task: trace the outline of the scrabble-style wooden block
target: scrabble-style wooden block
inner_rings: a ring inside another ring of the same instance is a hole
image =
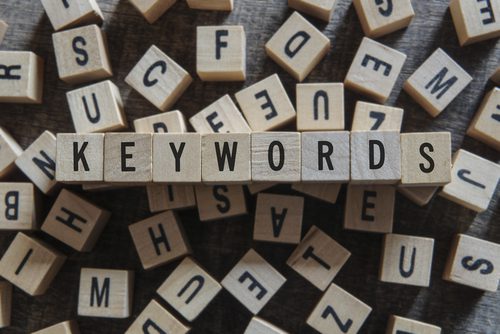
[[[296,84],[297,131],[317,131],[344,130],[345,126],[344,115],[344,87],[342,83],[315,83],[311,84]]]
[[[232,217],[247,214],[247,209],[243,187],[239,185],[216,185],[212,186],[200,185],[196,185],[195,190],[196,199],[200,221],[207,221]]]
[[[190,253],[191,250],[177,215],[172,211],[166,211],[136,223],[129,226],[129,230],[138,254],[144,269],[152,269],[186,255]]]
[[[184,259],[158,289],[157,293],[184,317],[189,321],[195,320],[198,316],[216,296],[222,288],[220,284],[202,268],[190,258]]]
[[[93,182],[102,182],[104,179],[103,173],[104,163],[104,134],[100,133],[90,134],[65,134],[59,133],[57,137],[56,164],[56,180],[59,182],[70,183]]]
[[[346,131],[333,131],[331,132],[305,132],[301,134],[301,156],[302,182],[348,182],[350,179],[350,133]]]
[[[30,334],[78,334],[80,333],[77,322],[73,320],[68,321],[62,322],[46,328],[42,329],[32,333]]]
[[[256,252],[251,248],[245,255],[226,276],[221,283],[224,288],[228,291],[253,314],[257,314],[261,310],[280,288],[286,282],[286,278],[284,277],[268,263]]]
[[[23,151],[21,147],[15,140],[4,128],[0,127],[0,179],[8,175],[15,167],[15,160],[21,155]]]
[[[109,133],[105,135],[104,146],[104,182],[124,183],[131,182],[141,182],[146,183],[152,181],[152,134],[122,133]]]
[[[44,63],[43,59],[32,52],[24,51],[0,51],[0,68],[2,72],[0,83],[0,103],[19,103],[38,104],[42,103],[44,70]]]
[[[221,26],[197,26],[196,62],[197,74],[204,81],[244,81],[246,77],[246,36],[243,26],[232,26],[225,25]]]
[[[134,120],[134,128],[137,133],[182,133],[187,132],[187,127],[185,118],[183,114],[178,110],[176,110],[167,112]]]
[[[404,186],[438,186],[448,184],[451,180],[451,136],[450,132],[424,132],[420,133],[407,133],[401,134],[401,184]]]
[[[202,181],[207,184],[215,184],[222,183],[226,184],[233,183],[237,184],[248,183],[252,180],[251,169],[251,156],[250,151],[251,147],[251,137],[250,133],[231,133],[227,134],[204,134],[202,137]]]
[[[487,94],[467,131],[468,135],[476,139],[489,145],[499,151],[500,151],[500,88],[495,87],[494,89]]]
[[[59,1],[47,0],[40,0],[48,17],[53,27],[56,31],[86,24],[101,24],[105,20],[96,0]]]
[[[366,36],[373,38],[381,37],[390,33],[404,28],[408,26],[415,15],[412,5],[410,0],[402,0],[398,1],[386,0],[378,0],[374,1],[368,0],[354,0],[353,4],[361,24],[363,30]]]
[[[334,204],[336,203],[341,187],[341,184],[327,183],[296,183],[292,184],[292,190],[294,190],[312,197],[318,199]]]
[[[500,281],[500,260],[498,254],[500,254],[500,244],[495,243],[483,240],[462,234],[457,234],[454,241],[443,275],[443,279],[452,282],[468,286],[486,291],[496,292]]]
[[[66,258],[65,256],[39,240],[29,237],[22,233],[18,233],[12,242],[0,261],[0,275],[17,287],[24,291],[32,296],[36,296],[44,294],[62,266]]]
[[[0,44],[1,44],[5,36],[8,29],[8,25],[5,21],[1,20],[0,21]]]
[[[497,84],[500,85],[500,65],[496,70],[494,74],[492,75],[490,79]]]
[[[204,0],[186,0],[186,1],[188,5],[191,9],[208,10],[225,11],[232,11],[233,9],[234,4],[234,0],[208,0],[210,1]]]
[[[337,0],[288,0],[288,5],[289,7],[310,15],[328,22],[330,21],[333,14],[334,8]]]
[[[319,289],[323,291],[327,288],[340,270],[350,257],[351,253],[321,230],[315,226],[312,226],[301,242],[288,259],[287,264],[298,273]]]
[[[400,131],[401,129],[404,112],[404,110],[400,108],[391,107],[383,105],[364,102],[359,100],[356,104],[352,127],[352,131]]]
[[[154,213],[169,210],[181,209],[194,207],[196,204],[196,200],[193,186],[189,185],[161,185],[154,184],[154,185],[147,185],[147,193],[150,212]]]
[[[254,316],[251,320],[244,333],[242,334],[288,334],[288,333],[284,331],[270,323],[261,318]]]
[[[0,284],[0,328],[4,328],[10,326],[11,319],[12,299],[12,286],[9,282],[1,281]]]
[[[410,77],[404,84],[404,90],[433,117],[437,117],[469,84],[472,81],[472,77],[441,49],[439,47]]]
[[[196,133],[184,133],[182,134],[170,133],[153,134],[153,182],[176,183],[197,183],[201,182],[202,170],[201,139],[201,135]]]
[[[99,207],[77,195],[63,188],[44,222],[41,228],[43,231],[80,252],[88,252],[92,250],[96,243],[102,231],[106,225],[110,217],[111,213]]]
[[[307,324],[322,334],[351,334],[358,333],[360,329],[371,312],[372,308],[350,294],[338,286],[332,283],[319,302],[307,320]]]
[[[393,184],[399,182],[401,178],[401,144],[399,131],[357,131],[351,133],[351,182],[356,183],[362,183]]]
[[[439,195],[472,210],[479,212],[486,211],[495,192],[500,176],[500,165],[485,159],[462,149],[461,149],[453,155],[452,179],[450,183],[443,187]]]
[[[124,334],[140,334],[157,332],[158,333],[165,333],[186,334],[191,330],[179,321],[156,301],[153,299],[128,329]]]
[[[94,84],[70,91],[66,95],[74,126],[76,133],[108,132],[121,130],[127,128],[127,123],[124,112],[123,104],[118,87],[110,81],[105,81]]]
[[[430,277],[433,257],[434,239],[396,234],[387,234],[384,238],[384,244],[381,262],[379,277],[382,282],[394,283],[408,285],[427,287],[430,285]]]
[[[169,109],[178,99],[192,82],[191,76],[179,65],[153,44],[131,71],[125,79],[125,82],[142,95],[160,110],[165,111]]]
[[[224,96],[193,116],[189,120],[190,124],[192,125],[196,132],[204,134],[207,133],[229,133],[233,132],[240,133],[248,133],[252,131],[241,113],[238,109],[229,95],[224,95]]]
[[[45,194],[51,194],[58,188],[58,184],[56,180],[56,137],[49,131],[44,131],[16,160],[15,162],[18,168]]]
[[[299,182],[301,178],[301,134],[297,132],[260,132],[256,133],[252,133],[251,151],[252,155],[252,180],[258,182]]]
[[[420,206],[425,206],[431,201],[439,187],[434,186],[428,187],[407,187],[399,185],[396,189],[407,198],[416,204]]]
[[[97,25],[90,25],[60,32],[54,33],[52,37],[55,52],[59,78],[63,81],[70,84],[78,84],[108,78],[113,75],[109,58],[106,35]]]
[[[345,229],[368,232],[383,233],[392,233],[393,227],[393,221],[395,202],[395,187],[391,186],[368,186],[348,185],[347,196],[345,208],[344,225]]]
[[[451,0],[449,6],[451,14],[459,40],[461,46],[469,45],[477,42],[500,37],[500,22],[498,18],[500,15],[500,1],[496,0],[478,1],[456,0]]]
[[[77,315],[82,316],[109,318],[128,318],[131,314],[133,295],[134,275],[134,271],[108,269],[86,268],[82,268],[80,275],[78,306]]]
[[[398,316],[391,315],[389,319],[388,325],[387,329],[386,334],[401,334],[408,333],[431,334],[441,334],[441,328],[434,325],[429,324]]]
[[[247,188],[251,195],[255,195],[263,191],[273,187],[277,185],[277,183],[265,182],[256,182],[258,183],[253,183],[246,185]]]
[[[294,120],[296,116],[295,110],[277,74],[274,74],[240,91],[235,94],[236,99],[248,123],[253,131],[267,131],[275,129],[284,125]]]
[[[0,182],[0,230],[33,230],[37,228],[39,211],[39,197],[33,184],[31,183],[14,183]]]
[[[294,12],[285,22],[266,44],[265,48],[267,55],[283,68],[298,81],[303,81],[314,68],[326,55],[330,48],[330,40],[297,12]]]
[[[152,24],[158,20],[170,7],[176,3],[176,0],[129,0],[131,4],[135,7],[148,22],[148,23]]]
[[[406,55],[396,50],[368,38],[364,37],[360,45],[346,77],[344,83],[346,87],[359,93],[367,96],[379,103],[385,103],[389,97],[398,78],[406,59]]]
[[[280,243],[297,244],[301,241],[302,224],[304,205],[304,198],[297,196],[270,194],[260,193],[257,197],[255,213],[254,230],[253,236],[254,240]]]

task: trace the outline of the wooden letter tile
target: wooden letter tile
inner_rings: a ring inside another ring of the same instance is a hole
[[[384,282],[425,287],[430,286],[430,279],[433,256],[434,243],[434,239],[395,234],[387,234],[384,238],[384,245],[380,270],[380,280]]]
[[[251,248],[246,254],[230,272],[226,276],[221,283],[224,288],[228,291],[248,309],[252,314],[257,314],[268,302],[287,280],[275,269],[269,264],[257,253]]]
[[[67,98],[73,121],[74,127],[77,133],[104,132],[116,131],[124,129],[127,127],[121,96],[118,87],[110,81],[105,81],[67,92]]]
[[[307,320],[307,324],[322,334],[353,334],[358,333],[360,329],[371,312],[372,308],[359,300],[338,286],[332,283],[319,302]]]
[[[155,184],[146,186],[150,212],[154,213],[169,210],[189,208],[196,206],[196,200],[193,185],[179,185],[173,184],[171,185]]]
[[[297,119],[297,131],[317,131],[340,130],[344,130],[345,126],[344,117],[344,85],[341,83],[323,83],[319,84],[296,84],[296,91]]]
[[[247,210],[243,187],[239,185],[216,185],[212,186],[198,185],[195,188],[196,199],[200,221],[207,221],[243,215],[247,213]]]
[[[32,183],[2,183],[0,185],[0,230],[32,230],[36,229],[38,224],[39,205],[39,199],[37,195],[35,187]]]
[[[0,44],[1,44],[5,36],[8,29],[8,25],[5,21],[1,20],[0,21]]]
[[[122,133],[109,133],[105,135],[104,148],[104,182],[128,183],[141,182],[145,183],[152,181],[152,134]]]
[[[125,79],[126,83],[142,95],[160,110],[165,111],[169,109],[178,99],[192,82],[191,76],[180,66],[157,47],[153,45],[135,66]]]
[[[268,322],[258,317],[254,316],[251,320],[244,333],[242,334],[289,334]]]
[[[167,333],[184,334],[188,333],[190,329],[183,324],[153,299],[128,329],[124,334],[132,334],[157,333]]]
[[[43,59],[32,52],[16,51],[0,51],[0,103],[19,103],[38,104],[42,103],[44,68],[44,63]]]
[[[253,183],[249,184],[246,186],[251,195],[255,195],[263,191],[273,187],[277,185],[277,183],[265,182],[256,182],[258,183]]]
[[[151,269],[170,262],[176,259],[189,254],[191,250],[177,215],[172,211],[167,211],[136,223],[129,226],[129,230],[144,269]]]
[[[500,244],[495,243],[479,239],[459,233],[455,238],[443,276],[445,280],[479,289],[486,291],[496,292],[500,281],[500,259],[498,255],[500,252]]]
[[[53,42],[59,75],[60,79],[69,84],[78,84],[108,78],[113,75],[109,59],[106,36],[104,32],[96,25],[90,25],[60,32],[53,34]]]
[[[226,11],[233,11],[234,1],[235,0],[186,0],[188,5],[191,9],[207,10]]]
[[[133,6],[137,9],[148,22],[148,23],[152,24],[158,20],[171,6],[175,4],[176,0],[129,0]]]
[[[190,258],[185,258],[157,290],[158,294],[174,308],[185,318],[189,321],[194,321],[198,316],[216,296],[222,288],[220,284],[213,278],[209,274]]]
[[[321,230],[313,225],[309,231],[287,261],[288,265],[319,289],[323,291],[327,288],[340,270],[350,257],[351,253]]]
[[[103,177],[104,159],[104,134],[61,134],[57,134],[56,169],[56,178],[58,182],[72,183],[93,182],[101,182],[105,179]]]
[[[475,116],[467,132],[468,135],[473,137],[478,140],[483,142],[500,151],[500,88],[495,87],[494,89],[487,94]]]
[[[441,334],[441,328],[433,325],[394,315],[390,315],[389,321],[387,329],[386,334],[402,334],[407,333],[430,334]]]
[[[277,74],[274,74],[240,91],[235,94],[236,99],[248,123],[253,131],[269,131],[280,127],[294,120],[296,116],[295,110]]]
[[[366,183],[393,184],[399,182],[401,178],[401,145],[399,132],[395,131],[358,131],[356,132],[351,132],[351,181],[354,183]]]
[[[11,320],[12,298],[12,286],[9,282],[1,281],[0,284],[0,328],[4,328],[10,326]]]
[[[202,168],[201,143],[201,135],[196,133],[185,133],[181,134],[171,133],[153,134],[153,182],[180,183],[197,183],[201,182]]]
[[[416,204],[420,206],[425,206],[431,201],[439,187],[434,186],[428,187],[407,187],[399,185],[396,189],[407,198]]]
[[[21,155],[23,151],[21,147],[7,131],[0,126],[0,179],[6,176],[14,169],[15,165],[15,160]]]
[[[305,132],[301,134],[301,154],[302,162],[301,166],[302,170],[302,182],[348,182],[350,179],[350,134],[346,131],[334,131],[330,132]]]
[[[387,0],[379,0],[375,1],[371,0],[354,0],[353,3],[363,30],[366,36],[373,38],[381,37],[395,31],[399,30],[408,26],[412,20],[415,14],[410,0],[401,0],[397,1]]]
[[[368,186],[348,185],[347,196],[345,209],[344,228],[352,230],[381,233],[392,233],[393,227],[393,221],[395,202],[395,188],[392,186]]]
[[[63,188],[44,222],[41,229],[43,231],[78,251],[84,252],[88,252],[92,250],[110,217],[110,212],[106,211],[77,195]]]
[[[477,1],[461,0],[451,0],[449,6],[452,17],[461,47],[463,46],[486,40],[500,37],[500,8],[500,0]]]
[[[71,321],[67,321],[59,323],[54,325],[37,331],[30,334],[80,334],[80,332],[76,321],[72,320]]]
[[[252,131],[241,113],[238,109],[229,95],[225,95],[189,119],[190,124],[192,125],[196,132],[204,134],[207,133],[229,133],[233,132],[242,133],[248,133]]]
[[[289,7],[310,15],[328,22],[330,21],[333,14],[334,8],[337,0],[288,0],[288,5]]]
[[[49,131],[44,131],[16,160],[16,166],[45,194],[52,194],[56,189],[58,185],[56,178],[56,137]]]
[[[336,203],[341,187],[341,184],[327,183],[296,183],[292,184],[292,190],[294,190],[312,197],[318,199],[334,204]]]
[[[345,86],[361,94],[366,95],[379,103],[385,103],[389,97],[398,78],[402,68],[406,60],[406,55],[396,50],[379,43],[366,37],[364,37],[348,72],[344,82]]]
[[[134,128],[137,133],[182,133],[187,132],[187,128],[185,118],[183,114],[178,110],[166,112],[134,120]]]
[[[90,24],[101,24],[104,20],[103,15],[98,5],[96,0],[59,1],[47,0],[40,0],[50,21],[55,31],[83,25]]]
[[[268,194],[262,193],[257,196],[257,202],[255,212],[254,232],[253,236],[254,240],[281,243],[297,244],[301,241],[302,224],[304,205],[304,198],[296,196]]]
[[[297,12],[294,12],[265,45],[267,55],[294,77],[297,81],[303,81],[314,68],[326,55],[330,48],[330,40]]]
[[[262,132],[258,133],[252,133],[252,180],[258,182],[299,182],[301,179],[301,134],[297,132]]]
[[[215,184],[222,183],[226,184],[233,183],[239,184],[251,182],[251,168],[250,147],[251,137],[250,133],[230,133],[228,134],[204,134],[202,137],[202,181],[207,184]]]
[[[32,296],[36,296],[44,294],[64,263],[66,257],[39,240],[29,237],[22,233],[18,233],[12,242],[0,261],[0,275],[17,287],[24,291]]]
[[[451,183],[447,184],[440,193],[441,196],[472,210],[479,212],[486,211],[495,192],[500,176],[500,165],[461,149],[455,153],[453,158],[452,177]]]
[[[401,134],[401,172],[402,176],[401,183],[404,186],[438,186],[448,184],[451,180],[451,134],[448,132],[425,132],[421,133],[407,133]]]
[[[473,78],[466,72],[452,59],[441,49],[439,48],[416,70],[404,84],[404,90],[433,117],[438,116],[469,84]]]
[[[244,81],[246,77],[246,36],[243,26],[197,26],[196,66],[198,76],[204,81]]]
[[[133,297],[134,271],[90,268],[81,268],[78,304],[78,316],[84,316],[110,318],[128,318],[131,314],[131,310]]]
[[[352,127],[352,131],[400,131],[404,113],[404,109],[359,101],[356,104]]]

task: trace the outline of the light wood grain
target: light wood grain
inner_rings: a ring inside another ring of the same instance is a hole
[[[202,221],[207,221],[238,216],[246,214],[248,212],[244,194],[243,187],[239,185],[215,185],[211,186],[205,185],[197,185],[195,188],[195,192],[199,219]]]
[[[86,24],[101,24],[104,19],[103,14],[96,0],[61,1],[45,0],[41,0],[44,9],[51,23],[54,30],[56,31]]]
[[[33,230],[38,228],[38,223],[40,212],[40,197],[32,183],[24,182],[0,182],[0,210],[3,214],[0,215],[0,230]]]
[[[404,318],[399,316],[390,315],[386,334],[410,333],[429,334],[441,334],[441,328],[437,326],[418,321],[413,320],[408,318]]]
[[[400,131],[402,126],[404,110],[400,108],[391,107],[383,105],[364,102],[359,100],[356,104],[352,127],[352,131]]]
[[[188,5],[191,9],[206,10],[223,11],[232,11],[234,6],[234,0],[186,0],[186,1]]]
[[[79,330],[77,322],[75,320],[71,320],[69,321],[65,321],[51,326],[43,329],[38,330],[35,332],[30,333],[32,334],[80,334],[80,330]]]
[[[0,44],[1,44],[6,34],[8,29],[8,25],[4,20],[0,20]]]
[[[4,178],[14,170],[15,166],[15,160],[22,154],[23,150],[19,144],[16,141],[4,128],[0,127],[0,179]]]
[[[161,330],[165,333],[173,333],[184,334],[189,332],[190,328],[183,324],[157,302],[153,299],[132,324],[124,334],[142,334],[146,331],[150,330],[155,331]]]
[[[6,68],[2,70],[2,76],[6,79],[0,81],[0,103],[17,103],[42,104],[43,92],[44,70],[44,60],[33,52],[23,51],[0,51],[0,64]]]
[[[169,210],[187,209],[196,206],[196,200],[193,185],[186,185],[172,184],[168,185],[158,184],[160,185],[155,184],[146,186],[149,207],[149,211],[153,213]]]
[[[168,9],[176,3],[176,0],[129,0],[130,2],[139,12],[146,20],[148,23],[152,24],[158,20]]]
[[[337,0],[288,0],[288,6],[297,10],[318,18],[328,22],[331,20]]]
[[[195,131],[202,134],[211,133],[230,133],[234,132],[241,133],[250,133],[251,129],[241,113],[234,103],[230,96],[226,94],[190,118],[189,121]]]
[[[486,95],[467,131],[468,135],[494,148],[498,151],[500,151],[500,88],[496,87]]]
[[[171,111],[141,118],[134,120],[133,124],[136,133],[160,133],[164,132],[173,133],[182,133],[187,132],[187,127],[185,117],[180,110]]]
[[[326,183],[292,183],[292,189],[299,192],[320,200],[325,201],[332,204],[336,203],[342,184]]]
[[[254,316],[251,320],[244,332],[243,334],[286,334],[288,333],[284,331],[275,326],[261,318]]]

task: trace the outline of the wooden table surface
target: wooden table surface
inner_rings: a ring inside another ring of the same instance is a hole
[[[429,206],[421,208],[397,194],[394,232],[436,238],[431,287],[421,288],[382,283],[377,279],[382,241],[382,236],[348,231],[342,228],[345,193],[343,188],[336,206],[308,198],[305,203],[304,232],[314,223],[352,252],[352,257],[333,281],[372,307],[373,311],[362,329],[364,333],[384,333],[389,314],[405,316],[441,326],[444,333],[500,333],[500,294],[482,292],[463,286],[445,282],[441,278],[453,236],[459,232],[500,243],[500,204],[498,191],[487,212],[477,214],[438,196]],[[498,64],[500,57],[500,43],[495,39],[460,49],[446,0],[415,1],[416,16],[409,28],[380,39],[384,43],[407,54],[408,58],[388,104],[405,108],[404,131],[452,131],[453,151],[461,147],[499,163],[499,153],[464,134],[483,96],[493,85],[487,80]],[[283,0],[237,0],[233,13],[193,11],[182,0],[153,25],[149,25],[126,0],[98,0],[104,14],[114,74],[113,81],[120,87],[128,120],[155,114],[159,111],[124,83],[124,77],[150,46],[154,43],[195,76],[195,29],[200,25],[239,24],[244,25],[247,36],[247,81],[243,83],[204,83],[197,78],[175,106],[189,117],[227,92],[231,94],[273,73],[279,74],[291,98],[295,99],[295,81],[264,54],[264,44],[292,12]],[[82,333],[122,333],[155,295],[155,291],[176,266],[177,262],[149,271],[143,271],[126,226],[149,216],[145,189],[139,188],[86,195],[89,199],[114,212],[93,253],[80,254],[38,231],[34,234],[50,242],[70,257],[45,295],[35,298],[15,289],[13,305],[12,326],[1,333],[26,333],[69,319],[76,318],[80,267],[97,267],[135,270],[136,276],[132,318],[121,320],[77,317]],[[251,246],[287,278],[287,282],[262,310],[259,315],[291,333],[314,333],[304,322],[322,293],[284,264],[295,247],[252,242],[252,230],[255,199],[247,194],[249,216],[201,224],[196,210],[181,211],[180,216],[194,251],[194,256],[216,279],[221,280]],[[0,125],[6,127],[25,148],[46,129],[56,132],[74,132],[64,93],[72,88],[58,79],[51,37],[53,31],[39,1],[1,0],[0,17],[11,25],[0,50],[32,50],[45,59],[44,103],[40,105],[0,105]],[[444,48],[475,80],[438,118],[433,119],[405,93],[401,91],[402,83],[438,47]],[[332,46],[328,55],[307,78],[306,82],[342,82],[363,36],[359,21],[350,0],[339,0],[330,24],[307,17],[332,40]],[[192,325],[194,333],[242,333],[251,317],[250,313],[227,292],[223,290]],[[362,98],[346,90],[346,127],[350,129],[355,101]],[[4,253],[16,232],[2,232],[0,236],[0,252]],[[270,190],[277,193],[293,193],[287,185]],[[45,198],[45,211],[54,199]]]

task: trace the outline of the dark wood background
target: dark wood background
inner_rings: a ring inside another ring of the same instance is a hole
[[[373,311],[362,329],[364,333],[384,333],[389,314],[396,314],[439,325],[445,333],[500,333],[500,293],[486,293],[443,281],[441,277],[453,236],[459,232],[500,243],[500,205],[498,191],[487,212],[477,214],[439,197],[422,209],[398,194],[396,203],[394,232],[435,238],[435,254],[430,288],[421,288],[382,283],[377,279],[382,241],[382,236],[346,231],[342,227],[345,192],[344,188],[336,206],[307,198],[304,219],[304,232],[314,223],[352,252],[352,257],[333,281],[372,307]],[[404,131],[452,131],[453,151],[461,147],[498,163],[499,153],[463,134],[485,93],[493,85],[487,81],[500,61],[500,45],[496,39],[460,49],[446,0],[415,1],[416,16],[409,28],[380,39],[384,43],[407,54],[408,58],[388,104],[405,108]],[[198,25],[243,24],[247,35],[248,77],[246,83],[204,83],[197,78],[175,106],[189,117],[227,92],[233,93],[277,71],[291,98],[295,100],[295,81],[264,54],[264,44],[292,12],[284,0],[237,0],[233,13],[195,11],[188,8],[184,1],[180,1],[154,25],[149,25],[126,0],[99,0],[104,13],[115,83],[120,87],[129,121],[159,112],[123,82],[124,78],[151,44],[155,44],[195,76],[195,30]],[[126,226],[149,216],[145,190],[141,188],[89,194],[87,198],[112,211],[113,216],[92,253],[80,254],[38,231],[34,234],[50,242],[70,257],[46,294],[36,299],[16,289],[14,293],[12,327],[2,333],[27,333],[76,316],[80,267],[84,266],[135,270],[136,274],[133,317],[121,320],[78,317],[81,333],[122,333],[155,295],[155,290],[176,266],[178,261],[151,271],[143,271]],[[322,293],[284,264],[295,247],[252,242],[252,230],[255,199],[247,194],[249,216],[201,224],[196,210],[181,211],[180,216],[194,251],[194,256],[216,279],[221,280],[251,246],[288,278],[286,283],[260,313],[262,317],[292,333],[314,333],[304,322]],[[39,1],[1,0],[0,17],[11,25],[0,50],[32,50],[45,59],[44,103],[40,105],[0,105],[0,125],[6,127],[24,148],[46,129],[56,132],[74,132],[64,92],[72,88],[58,79],[51,37],[53,31]],[[438,118],[433,119],[405,93],[401,92],[402,82],[438,47],[443,48],[474,77],[474,81]],[[350,0],[339,0],[330,24],[307,17],[333,41],[330,52],[305,82],[342,82],[363,36],[359,21]],[[193,324],[193,333],[242,333],[251,317],[250,313],[226,291],[222,291]],[[346,127],[350,129],[355,101],[363,98],[346,90]],[[4,252],[16,233],[1,232],[0,252]],[[284,185],[270,191],[281,193],[293,193]],[[47,211],[53,199],[47,198],[44,205]]]

